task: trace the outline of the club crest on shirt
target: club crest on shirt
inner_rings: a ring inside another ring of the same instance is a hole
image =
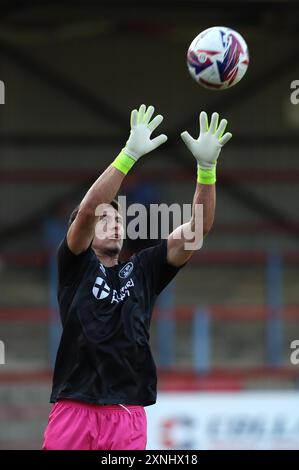
[[[119,277],[123,279],[127,278],[130,274],[132,272],[133,268],[134,267],[133,262],[128,262],[119,272]]]
[[[110,288],[107,284],[104,279],[99,276],[97,277],[92,290],[94,296],[98,299],[102,299],[106,298],[109,294],[110,292]]]

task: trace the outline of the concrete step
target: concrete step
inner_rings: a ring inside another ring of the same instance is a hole
[[[41,449],[44,430],[46,426],[51,406],[49,402],[51,383],[49,379],[41,382],[24,383],[12,382],[9,383],[1,382],[0,391],[0,449]]]
[[[0,339],[5,343],[5,365],[0,367],[4,367],[7,369],[25,369],[44,368],[48,366],[48,351],[49,347],[48,342],[48,327],[47,323],[39,323],[22,321],[8,322],[2,322],[0,324]]]

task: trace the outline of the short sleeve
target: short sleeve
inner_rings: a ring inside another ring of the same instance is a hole
[[[65,236],[58,248],[57,255],[58,271],[58,275],[59,285],[70,285],[77,281],[80,277],[87,262],[90,257],[91,253],[91,245],[87,250],[83,252],[76,256],[70,249],[67,242],[67,237]]]
[[[167,239],[164,239],[162,242],[152,247],[142,250],[136,255],[139,260],[141,268],[146,278],[152,289],[154,294],[159,295],[163,289],[167,286],[183,266],[177,267],[170,264],[167,260]]]

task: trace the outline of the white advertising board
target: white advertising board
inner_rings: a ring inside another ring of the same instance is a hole
[[[159,393],[157,404],[146,408],[148,423],[148,440],[147,449],[181,449],[201,450],[224,449],[299,449],[299,392],[269,392],[201,393]]]

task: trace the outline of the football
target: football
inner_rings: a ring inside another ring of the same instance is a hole
[[[247,44],[243,37],[237,32],[227,27],[217,27],[219,26],[206,29],[194,38],[187,52],[187,63],[188,69],[193,79],[202,86],[212,90],[220,90],[231,87],[239,82],[245,74],[247,70],[249,62],[249,56]]]

